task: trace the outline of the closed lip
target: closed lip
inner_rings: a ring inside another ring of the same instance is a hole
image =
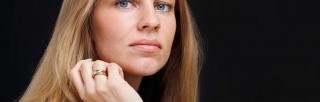
[[[145,49],[145,47],[141,48],[145,50],[155,50],[154,47],[156,47],[156,49],[161,49],[162,48],[160,43],[156,40],[143,39],[135,41],[128,46],[153,46],[150,48],[152,49],[147,49],[149,48]]]

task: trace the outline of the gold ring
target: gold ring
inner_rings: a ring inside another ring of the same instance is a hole
[[[99,70],[95,70],[92,76],[93,78],[97,75],[106,75],[105,70],[97,69]]]

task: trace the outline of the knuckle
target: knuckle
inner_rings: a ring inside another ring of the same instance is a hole
[[[106,67],[106,63],[100,60],[98,60],[94,62],[93,66],[98,67]]]
[[[118,65],[117,64],[112,62],[111,64],[110,62],[110,66],[114,67],[118,67]]]
[[[80,70],[82,73],[86,71],[86,70],[84,69],[89,68],[90,64],[89,66],[89,62],[86,62],[86,61],[81,65]]]
[[[83,101],[87,101],[89,99],[84,95],[80,95],[80,97]]]
[[[101,60],[96,60],[95,63],[100,64],[104,64],[107,63]]]
[[[96,90],[97,93],[101,95],[104,95],[108,93],[106,92],[108,92],[106,88],[101,86],[102,87],[97,87]]]
[[[77,76],[78,72],[76,71],[78,70],[71,70],[69,73],[69,77],[72,78],[78,77]]]
[[[81,73],[85,73],[86,72],[84,67],[81,67],[80,70]]]
[[[95,90],[89,89],[87,89],[87,93],[86,91],[87,96],[96,96],[96,94]]]
[[[73,68],[73,69],[70,70],[69,75],[73,75],[76,74],[77,70]]]
[[[115,63],[110,63],[108,68],[119,69],[119,66]]]
[[[120,88],[123,88],[123,85],[115,81],[111,83],[108,85],[109,90],[114,92],[118,92],[122,89]]]
[[[108,88],[113,89],[113,90],[118,88],[118,84],[114,81],[110,81],[108,84]]]

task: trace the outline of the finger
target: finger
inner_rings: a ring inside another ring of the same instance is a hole
[[[111,80],[112,79],[121,77],[120,72],[119,74],[120,70],[121,67],[115,63],[109,63],[107,67],[108,67],[108,78]]]
[[[100,95],[106,94],[104,93],[107,92],[106,86],[107,80],[107,75],[105,74],[106,75],[98,75],[94,76],[95,85],[96,89],[96,92]],[[93,71],[98,70],[104,70],[105,72],[106,73],[108,63],[105,62],[100,60],[98,60],[94,62],[93,67]]]
[[[103,81],[107,79],[107,74],[106,76],[107,72],[106,74],[107,66],[108,63],[105,62],[100,60],[98,60],[94,62],[93,65],[93,73],[97,70],[103,70],[105,73],[105,75],[96,75],[94,76],[95,82],[99,82],[99,80]]]
[[[78,62],[77,63],[71,70],[70,73],[71,80],[74,85],[76,88],[79,94],[83,94],[84,90],[83,82],[82,81],[80,72],[81,64],[82,64],[84,60],[82,60]]]
[[[87,59],[89,60],[85,60],[81,66],[81,74],[84,84],[86,92],[90,95],[94,95],[95,92],[94,81],[92,77],[92,63],[91,59]]]
[[[119,72],[122,78],[124,78],[124,76],[122,68],[120,66],[120,72]]]

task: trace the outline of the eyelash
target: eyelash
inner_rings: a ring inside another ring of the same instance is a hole
[[[158,2],[156,2],[155,7],[156,11],[167,12],[171,10],[172,9],[172,5],[166,2],[160,1]],[[127,9],[131,7],[122,7],[121,4],[126,2],[127,4],[128,2],[127,6],[135,6],[133,2],[133,0],[117,0],[116,5],[117,7],[122,8],[126,8]],[[156,10],[159,8],[156,8],[160,6],[163,5],[165,7],[164,10]]]
[[[133,3],[131,0],[117,0],[116,5],[118,7],[123,8],[125,7],[121,7],[121,5],[120,4],[125,2],[130,3],[128,5],[130,6],[131,5],[132,7]]]
[[[171,10],[172,9],[172,5],[166,2],[165,2],[159,1],[161,2],[157,2],[156,7],[161,6],[159,5],[163,5],[167,8],[163,8],[166,9],[164,11],[166,12]]]

